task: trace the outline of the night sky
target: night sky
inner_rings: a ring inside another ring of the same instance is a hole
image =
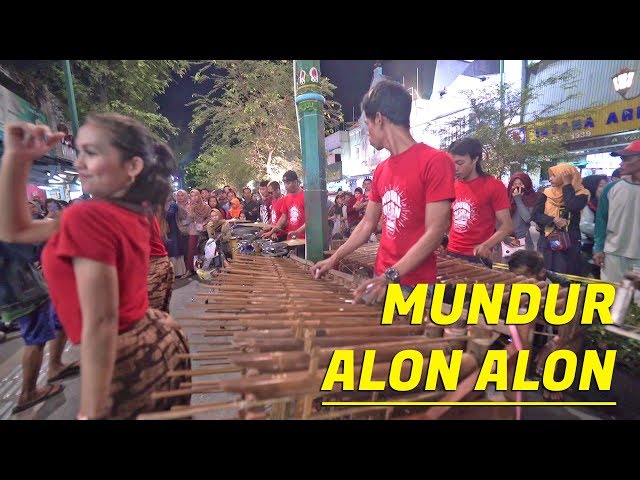
[[[360,117],[360,101],[369,88],[373,73],[376,60],[321,60],[320,66],[321,74],[328,77],[336,87],[333,99],[341,103],[345,121],[350,122]],[[382,65],[384,74],[400,82],[404,80],[406,87],[415,86],[417,80],[421,84],[419,89],[423,97],[430,95],[436,60],[383,60]],[[170,86],[163,97],[159,99],[160,110],[172,123],[180,128],[186,128],[191,116],[191,107],[186,106],[192,99],[195,87],[191,79],[192,71]],[[200,146],[202,132],[200,130],[196,143],[196,148]],[[198,93],[206,93],[206,86],[198,86]],[[415,69],[419,69],[418,75]]]
[[[321,60],[321,75],[327,76],[336,87],[334,99],[342,104],[345,121],[353,121],[353,113],[355,107],[355,120],[360,117],[360,103],[363,96],[368,90],[373,76],[375,60]],[[386,76],[401,83],[403,82],[407,88],[416,86],[416,82],[419,82],[419,91],[422,98],[428,98],[431,93],[437,60],[381,60],[383,73]]]
[[[192,107],[186,105],[193,100],[192,96],[194,93],[205,94],[207,89],[206,86],[194,84],[191,78],[195,70],[188,72],[183,78],[178,78],[176,82],[170,85],[163,96],[158,99],[158,103],[160,106],[160,112],[164,115],[177,127],[181,129],[187,129],[192,115]],[[202,129],[196,132],[195,153],[197,156],[202,140]]]
[[[354,107],[355,109],[355,121],[360,117],[360,102],[364,94],[368,91],[372,78],[375,60],[322,60],[320,64],[321,75],[328,77],[336,87],[333,99],[341,103],[345,121],[350,122],[354,120],[353,115]]]

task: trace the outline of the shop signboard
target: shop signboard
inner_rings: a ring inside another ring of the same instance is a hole
[[[4,87],[0,85],[0,139],[4,139],[4,131],[6,123],[20,121],[38,124],[48,124],[47,118],[45,114],[38,110],[25,100]]]
[[[528,123],[526,127],[526,142],[540,142],[558,140],[565,142],[572,142],[589,139],[593,137],[601,137],[640,129],[640,98],[624,100],[577,111]]]

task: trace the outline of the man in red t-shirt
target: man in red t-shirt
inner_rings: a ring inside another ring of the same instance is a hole
[[[288,238],[297,239],[305,239],[305,223],[306,225],[304,198],[304,192],[301,187],[299,179],[295,171],[289,170],[283,176],[283,180],[287,193],[278,204],[277,212],[281,215],[275,225],[269,230],[262,235],[268,237],[275,233],[282,230],[286,231]]]
[[[278,222],[281,216],[280,209],[282,201],[284,197],[281,192],[280,185],[277,181],[272,181],[267,186],[267,194],[270,199],[270,203],[268,215],[268,223],[275,226]],[[270,235],[272,240],[279,241],[286,240],[287,236],[286,231],[278,231]],[[269,232],[273,227],[265,227],[263,232]]]
[[[358,211],[358,219],[362,220],[369,199],[372,186],[372,179],[366,178],[363,182],[363,191],[359,198],[356,194],[356,199],[357,201],[354,206],[354,209]]]
[[[484,173],[480,164],[483,150],[481,142],[474,138],[467,137],[453,142],[449,148],[455,164],[456,177],[455,186],[455,199],[452,205],[452,223],[450,229],[447,250],[449,255],[484,265],[491,268],[491,250],[510,234],[513,228],[509,209],[510,203],[505,185],[495,178]]]
[[[348,191],[344,193],[344,203],[347,208],[347,220],[348,226],[351,231],[356,227],[359,222],[359,212],[354,207],[357,202],[355,195]]]
[[[427,283],[434,284],[436,279],[436,259],[433,252],[441,243],[448,226],[451,202],[454,197],[454,169],[452,160],[449,154],[416,141],[411,135],[409,122],[412,102],[411,96],[400,83],[385,80],[376,84],[363,98],[361,108],[365,114],[370,144],[378,150],[386,147],[392,155],[377,166],[374,174],[372,186],[364,217],[346,242],[329,258],[314,265],[311,270],[312,275],[321,276],[332,268],[336,263],[368,240],[383,216],[382,236],[374,270],[376,276],[356,289],[354,299],[370,303],[384,299],[388,283],[398,283],[408,289],[418,284]]]

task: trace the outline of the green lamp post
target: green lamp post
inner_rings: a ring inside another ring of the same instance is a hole
[[[73,81],[70,64],[70,60],[64,60],[64,66],[68,101],[69,107],[72,123],[72,128],[74,137],[76,137],[79,128],[79,124],[76,104],[74,90],[73,85]]]
[[[326,166],[324,142],[324,126],[323,111],[325,99],[321,94],[320,83],[320,60],[297,60],[295,64],[297,95],[295,99],[299,117],[299,128],[303,168],[303,180],[305,204],[306,230],[306,254],[307,260],[315,262],[322,260],[328,243],[327,201],[326,178]]]

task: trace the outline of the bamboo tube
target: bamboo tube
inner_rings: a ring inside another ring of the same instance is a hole
[[[436,325],[400,326],[396,325],[384,326],[377,325],[375,326],[353,327],[341,327],[341,326],[316,329],[315,336],[330,336],[353,335],[369,336],[386,335],[397,335],[420,334],[424,333],[426,329],[443,329],[444,327]],[[278,329],[252,329],[239,332],[234,335],[234,339],[240,339],[257,337],[262,338],[287,338],[294,334],[293,328],[280,328]]]
[[[202,413],[206,413],[219,410],[236,409],[242,409],[253,408],[270,404],[291,401],[291,398],[277,398],[275,399],[261,400],[252,402],[238,401],[200,405],[177,410],[141,414],[136,417],[137,420],[171,420],[191,417],[191,416]]]
[[[176,354],[178,358],[183,359],[191,359],[195,360],[202,359],[211,359],[215,358],[224,357],[230,353],[237,353],[237,350],[226,350],[220,353],[208,352],[201,352],[180,354]]]
[[[214,331],[206,332],[202,334],[205,337],[215,337],[226,336],[230,336],[235,332],[240,331],[242,330],[233,330],[225,329],[227,330]]]
[[[234,294],[215,293],[211,294],[207,293],[198,293],[193,296],[209,301],[209,305],[213,302],[224,304],[227,302],[241,301],[245,304],[261,304],[264,302],[274,303],[279,302],[285,302],[289,304],[293,304],[310,305],[319,304],[326,301],[326,298],[300,298],[289,295],[281,294],[274,294],[267,296],[257,296],[253,295],[248,299],[246,293],[242,293]],[[331,300],[335,303],[352,303],[353,294],[346,296],[332,295]]]
[[[181,389],[186,388],[198,388],[206,386],[215,386],[219,389],[219,381],[215,380],[216,381],[211,381],[189,382],[182,382],[180,383],[180,387]]]
[[[185,396],[201,393],[222,393],[223,391],[219,389],[210,387],[201,387],[199,388],[183,388],[178,390],[174,390],[159,392],[153,392],[150,397],[155,400]]]
[[[186,308],[204,310],[208,313],[214,312],[237,311],[241,310],[241,313],[275,313],[287,314],[291,311],[308,314],[328,312],[339,314],[350,313],[358,313],[362,314],[375,313],[381,313],[381,309],[363,304],[340,303],[329,305],[317,302],[306,305],[302,303],[284,303],[280,301],[275,302],[265,302],[259,305],[237,302],[233,303],[229,302],[188,304]]]
[[[265,339],[237,340],[233,342],[239,347],[249,348],[253,351],[260,352],[283,351],[295,351],[301,349],[304,345],[304,340],[292,338],[286,339]],[[309,340],[310,346],[327,348],[330,347],[340,347],[346,345],[352,346],[371,343],[371,337],[346,336],[348,337],[320,337]],[[399,338],[408,338],[405,336],[376,336],[374,341],[378,344],[390,342],[397,342]],[[442,341],[446,337],[438,337],[437,340]]]
[[[198,376],[219,374],[226,373],[233,373],[242,371],[242,368],[232,367],[226,367],[224,368],[209,368],[196,370],[192,369],[188,370],[177,370],[168,372],[167,376],[171,377],[182,376]]]
[[[280,351],[270,352],[244,353],[230,354],[228,358],[231,363],[249,369],[255,369],[262,372],[286,372],[307,369],[309,365],[309,354],[299,351],[284,352]],[[352,345],[354,353],[354,364],[359,365],[363,358],[365,349],[376,349],[376,360],[385,361],[392,359],[402,348],[395,342],[388,342],[380,344]],[[412,342],[411,349],[419,351],[427,356],[433,349],[450,350],[448,342],[451,338],[442,337],[434,338],[421,337],[420,341]],[[324,347],[318,350],[318,365],[323,368],[327,367],[334,352],[333,348]],[[451,337],[461,341],[470,340],[470,336],[463,337]]]
[[[190,346],[199,345],[207,345],[211,346],[215,345],[226,346],[230,346],[232,342],[226,341],[198,341],[190,340],[189,343]]]

